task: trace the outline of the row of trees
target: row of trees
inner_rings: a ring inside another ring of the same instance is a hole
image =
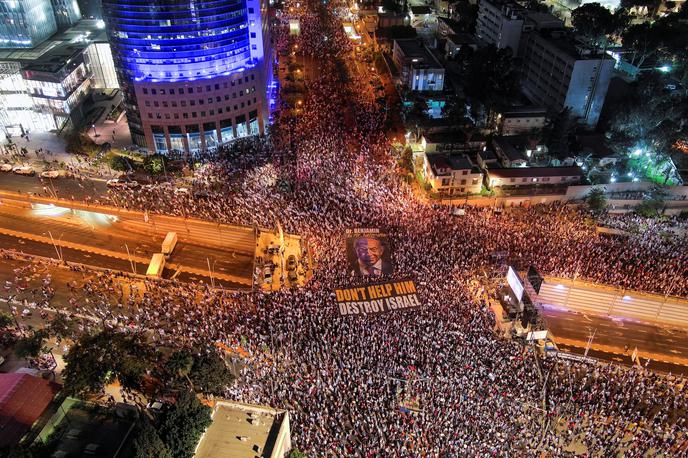
[[[141,390],[144,379],[148,375],[161,381],[165,389],[172,391],[189,389],[206,394],[220,395],[233,382],[234,376],[228,368],[219,353],[215,351],[206,352],[199,355],[193,355],[186,350],[179,350],[172,353],[167,358],[148,343],[142,334],[127,334],[111,330],[105,330],[93,335],[85,335],[76,341],[65,358],[66,367],[64,372],[65,388],[72,395],[85,396],[101,393],[106,385],[117,379],[125,390]]]

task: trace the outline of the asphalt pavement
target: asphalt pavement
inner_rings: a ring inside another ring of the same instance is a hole
[[[594,333],[589,355],[606,360],[630,365],[632,352],[637,348],[643,363],[650,358],[649,368],[674,373],[688,373],[688,367],[682,364],[688,357],[688,330],[664,328],[653,324],[640,322],[628,319],[612,318],[544,308],[541,312],[548,328],[553,334],[559,348],[566,348],[578,354],[583,354],[590,336]]]
[[[79,200],[84,200],[86,196],[92,199],[96,199],[106,194],[107,188],[105,180],[84,178],[83,180],[69,177],[63,177],[55,179],[42,179],[38,175],[32,176],[25,176],[4,172],[0,172],[0,190],[23,193],[24,194],[30,193],[53,196],[53,191],[57,197],[66,198],[73,198]]]

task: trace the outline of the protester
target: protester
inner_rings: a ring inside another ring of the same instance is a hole
[[[294,119],[282,113],[269,140],[245,140],[193,158],[203,165],[194,173],[192,193],[174,193],[162,186],[144,192],[128,189],[110,190],[107,203],[135,209],[266,228],[281,226],[288,232],[300,234],[314,256],[314,276],[305,287],[289,290],[243,293],[218,291],[199,283],[145,281],[132,290],[131,282],[111,272],[69,286],[73,297],[67,309],[80,321],[79,333],[104,325],[135,332],[146,331],[156,345],[213,352],[217,341],[242,352],[240,377],[224,394],[230,398],[289,410],[293,445],[313,457],[465,457],[666,456],[686,456],[688,396],[685,380],[609,364],[588,364],[546,359],[537,366],[531,347],[497,337],[482,278],[502,272],[499,258],[522,269],[532,264],[543,274],[585,279],[625,288],[688,296],[688,257],[684,226],[676,220],[670,224],[684,230],[683,235],[668,238],[653,230],[634,230],[629,238],[598,236],[583,209],[557,204],[510,209],[467,208],[464,216],[455,216],[448,207],[430,205],[396,174],[398,166],[382,133],[383,118],[378,105],[358,93],[346,77],[344,57],[351,49],[337,18],[287,1],[301,21],[301,34],[297,39],[277,30],[275,42],[281,51],[297,48],[319,62],[319,72],[309,80],[301,114]],[[365,283],[348,266],[344,247],[346,230],[355,227],[384,228],[391,242],[394,272],[381,272],[377,278],[415,280],[422,307],[378,315],[340,317],[333,296],[334,288]],[[629,230],[628,217],[606,221]]]

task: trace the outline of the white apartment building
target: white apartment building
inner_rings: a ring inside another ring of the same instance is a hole
[[[520,52],[522,60],[521,77],[521,85],[524,92],[533,103],[545,107],[551,112],[558,113],[568,106],[571,111],[571,116],[580,123],[592,128],[597,125],[612,76],[615,61],[611,57],[597,53],[581,43],[577,43],[569,36],[563,33],[535,31],[524,35]]]
[[[428,153],[430,154],[423,154],[423,175],[426,182],[431,186],[433,191],[445,195],[457,195],[476,194],[481,191],[483,175],[479,168],[473,165],[466,155],[458,154]]]
[[[515,3],[490,0],[480,0],[476,28],[476,37],[487,44],[492,44],[501,49],[506,48],[511,49],[513,56],[517,56],[519,49],[519,43],[523,28],[524,20],[521,13],[524,9]]]

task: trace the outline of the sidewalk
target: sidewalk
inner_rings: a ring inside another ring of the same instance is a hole
[[[79,174],[90,177],[99,176],[108,180],[119,173],[110,173],[107,167],[95,167],[86,156],[73,155],[65,152],[66,146],[66,139],[52,132],[30,133],[28,139],[14,136],[11,140],[16,145],[18,154],[25,147],[28,153],[24,157],[11,153],[3,154],[0,150],[0,162],[8,162],[14,165],[31,165],[37,173],[50,169],[70,169]],[[0,140],[0,146],[8,146],[8,140],[3,136]],[[42,153],[37,151],[42,149]]]

